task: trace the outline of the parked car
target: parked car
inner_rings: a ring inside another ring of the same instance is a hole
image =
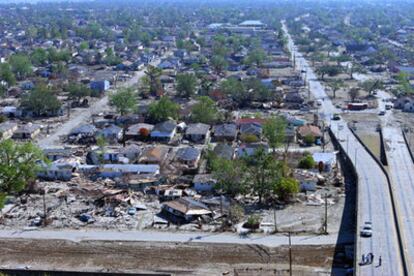
[[[385,110],[381,110],[379,113],[379,116],[383,116],[387,113],[386,112]]]
[[[368,222],[365,222],[363,227],[360,233],[361,237],[371,237],[372,235],[372,223],[367,221]]]

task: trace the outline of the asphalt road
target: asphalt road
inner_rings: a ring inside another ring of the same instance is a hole
[[[403,239],[403,246],[408,267],[409,275],[413,275],[414,251],[414,166],[408,149],[403,137],[401,128],[386,126],[383,129],[384,142],[385,144],[389,170],[391,177],[396,203],[398,209],[400,226]]]
[[[296,60],[296,69],[302,71],[309,83],[310,92],[314,95],[315,98],[321,100],[320,113],[319,111],[320,118],[329,123],[334,134],[340,142],[342,146],[347,152],[357,170],[359,180],[358,183],[357,230],[357,251],[355,255],[358,261],[361,260],[362,254],[366,254],[372,252],[374,255],[374,264],[356,267],[356,275],[403,275],[403,268],[398,239],[390,193],[386,177],[380,167],[358,141],[347,126],[345,121],[331,121],[330,119],[334,113],[342,113],[332,103],[326,93],[324,88],[304,57],[297,50],[287,30],[286,25],[283,24],[284,31],[288,36],[288,47]],[[373,234],[372,238],[361,238],[359,234],[362,224],[366,221],[370,221],[373,225]],[[379,255],[382,259],[382,265],[377,267]]]
[[[279,235],[251,234],[245,237],[241,237],[232,233],[217,233],[183,232],[140,231],[120,231],[98,230],[91,230],[87,231],[83,230],[40,230],[32,229],[30,230],[0,230],[0,239],[10,238],[23,239],[51,239],[68,240],[76,242],[91,240],[116,241],[136,241],[159,242],[178,242],[183,243],[187,242],[210,243],[248,244],[258,244],[270,247],[276,247],[289,244],[288,235]],[[336,243],[337,235],[303,236],[291,236],[292,245],[331,245]]]

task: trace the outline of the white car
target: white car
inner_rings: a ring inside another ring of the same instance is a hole
[[[371,237],[372,235],[372,223],[370,222],[365,222],[363,227],[360,233],[361,237]]]

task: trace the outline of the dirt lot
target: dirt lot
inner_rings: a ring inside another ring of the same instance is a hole
[[[5,254],[0,255],[1,269],[16,268],[69,271],[79,267],[83,271],[145,273],[163,272],[172,275],[288,275],[288,247],[268,248],[263,246],[253,245],[210,244],[178,243],[117,242],[87,241],[78,243],[59,240],[29,240],[1,239],[0,244]],[[292,251],[293,275],[327,275],[331,268],[335,246],[293,246]]]

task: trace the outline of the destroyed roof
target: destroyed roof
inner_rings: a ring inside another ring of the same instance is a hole
[[[208,207],[204,204],[188,197],[184,197],[173,201],[165,202],[164,205],[174,210],[176,210],[183,214],[188,215],[207,215],[212,213]]]
[[[212,174],[198,174],[194,176],[193,183],[208,183],[212,182],[215,183],[217,182],[215,178],[214,178]]]
[[[0,133],[1,133],[12,130],[13,129],[17,128],[18,125],[16,123],[12,122],[2,122],[4,123],[0,123]]]
[[[321,131],[319,128],[319,127],[312,125],[306,125],[298,128],[298,133],[303,137],[310,135],[314,136],[315,137],[321,137],[322,135]]]
[[[157,147],[148,148],[144,151],[140,158],[140,162],[160,162],[164,160],[169,151],[169,148],[164,146],[155,146]]]
[[[72,151],[71,149],[63,148],[47,148],[43,149],[43,154],[47,156],[50,155],[55,155],[66,156],[68,157],[72,155]]]
[[[82,134],[93,135],[95,134],[97,130],[95,126],[91,124],[84,124],[86,125],[82,125],[71,130],[70,135],[75,135]]]
[[[20,125],[18,129],[17,129],[15,133],[33,133],[40,129],[41,127],[40,125],[34,124],[27,124],[23,125]]]

